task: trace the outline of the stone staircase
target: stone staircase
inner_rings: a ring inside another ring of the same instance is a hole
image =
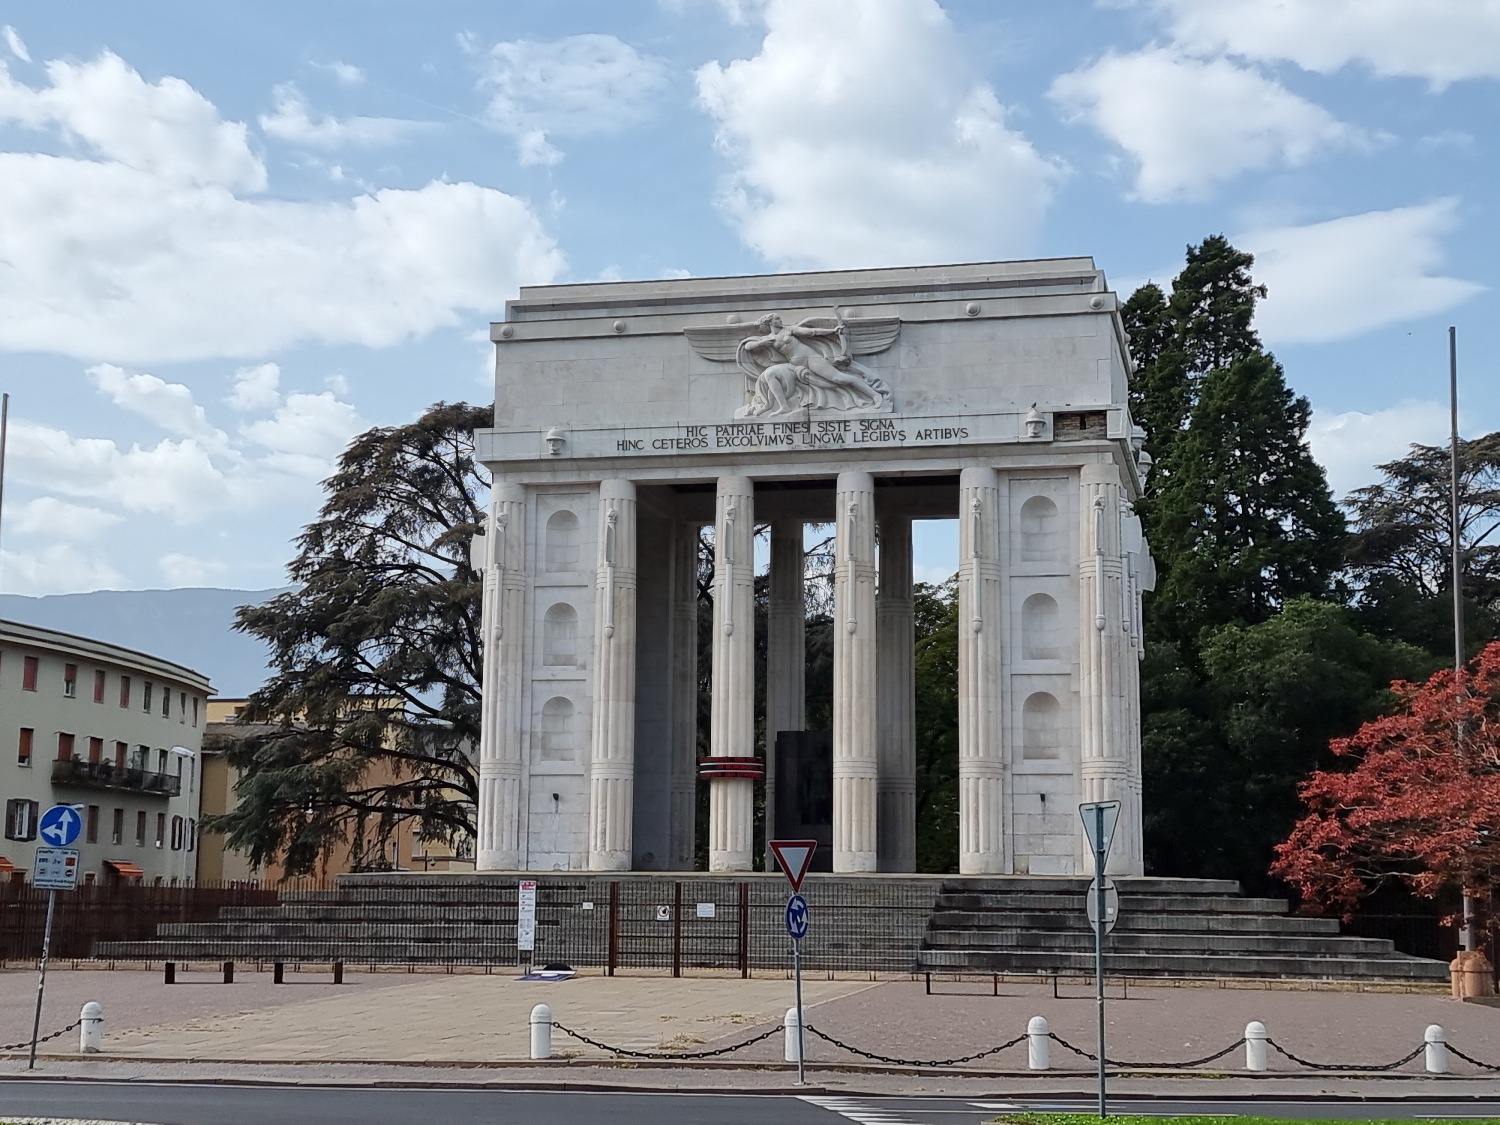
[[[1103,948],[1105,973],[1110,976],[1196,978],[1240,977],[1445,982],[1449,972],[1443,962],[1398,953],[1390,940],[1341,936],[1336,919],[1289,915],[1286,900],[1244,897],[1234,881],[1138,877],[1114,879],[1119,891],[1119,917]],[[956,878],[942,882],[917,958],[918,972],[1093,975],[1095,938],[1085,912],[1086,879],[1033,877]]]

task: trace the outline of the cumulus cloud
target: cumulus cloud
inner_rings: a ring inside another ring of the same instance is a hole
[[[1056,79],[1048,94],[1068,118],[1087,123],[1130,154],[1139,165],[1133,194],[1146,202],[1205,198],[1217,184],[1247,172],[1282,165],[1299,165],[1331,149],[1367,146],[1372,138],[1256,71],[1222,58],[1204,60],[1189,57],[1169,48],[1154,48],[1131,54],[1108,53],[1100,60]]]
[[[8,529],[22,535],[32,535],[74,541],[92,540],[121,522],[123,517],[118,514],[95,507],[70,503],[53,497],[41,496],[21,504],[8,524]]]
[[[72,544],[55,543],[37,550],[17,551],[0,551],[0,564],[8,591],[34,596],[118,588],[124,587],[124,576],[95,553]]]
[[[362,69],[356,65],[341,61],[335,61],[327,64],[322,64],[323,68],[331,72],[340,83],[347,86],[354,86],[362,84],[366,78]]]
[[[6,25],[3,29],[3,37],[9,50],[15,57],[24,62],[32,62],[31,57],[27,48],[14,26]]]
[[[252,423],[242,428],[245,436],[269,450],[268,463],[290,474],[319,481],[330,472],[334,461],[353,436],[368,427],[351,404],[341,401],[330,391],[316,394],[291,394],[271,418]]]
[[[1376,482],[1380,475],[1375,466],[1406,455],[1412,443],[1441,444],[1447,440],[1450,423],[1448,404],[1425,400],[1410,400],[1373,412],[1353,411],[1334,413],[1314,409],[1307,438],[1314,456],[1324,467],[1335,496],[1341,498],[1353,490]]]
[[[485,53],[480,88],[490,96],[484,116],[498,129],[515,138],[521,163],[547,165],[559,162],[563,155],[548,138],[619,132],[648,118],[668,79],[667,65],[611,35],[587,34],[547,42],[520,40],[497,43]]]
[[[380,146],[398,142],[426,127],[425,123],[392,118],[358,116],[342,119],[314,112],[295,85],[288,83],[274,89],[275,112],[258,117],[259,125],[266,134],[299,146],[326,149],[349,146]]]
[[[726,64],[711,62],[696,72],[700,103],[717,123],[717,144],[733,166],[718,202],[746,243],[778,266],[850,267],[1019,254],[1029,249],[1062,170],[1006,124],[1006,114],[991,87],[983,82],[953,26],[935,0],[892,0],[878,5],[853,0],[770,0],[760,11],[767,30],[758,55]]]
[[[1463,79],[1500,77],[1500,0],[1278,0],[1149,0],[1150,5],[1166,17],[1175,40],[1199,53],[1225,53],[1267,61],[1289,60],[1305,70],[1328,74],[1350,64],[1362,64],[1381,77],[1418,77],[1439,88]]]
[[[231,390],[226,400],[233,409],[243,412],[272,408],[280,402],[279,382],[280,378],[280,366],[269,362],[237,369],[232,378]]]
[[[1422,205],[1354,215],[1314,224],[1253,230],[1234,236],[1234,243],[1256,255],[1255,276],[1269,287],[1269,296],[1258,306],[1257,327],[1268,343],[1322,342],[1348,338],[1386,324],[1433,315],[1457,305],[1483,291],[1483,285],[1440,274],[1446,256],[1442,241],[1458,224],[1456,200],[1446,199]]]
[[[224,356],[256,356],[309,341],[386,346],[458,322],[461,312],[493,313],[520,284],[551,280],[561,267],[562,256],[526,202],[474,183],[433,182],[418,190],[382,189],[342,202],[289,202],[254,197],[265,185],[265,168],[247,146],[244,125],[220,120],[212,105],[178,78],[150,84],[108,52],[89,64],[48,63],[49,86],[31,89],[0,69],[0,119],[52,131],[90,150],[75,158],[38,153],[0,152],[0,322],[0,347],[136,364]]]
[[[191,587],[202,587],[210,584],[225,572],[225,566],[219,562],[179,552],[170,552],[158,557],[157,568],[168,588]]]
[[[119,406],[151,421],[169,433],[199,439],[209,446],[223,445],[227,440],[226,435],[209,423],[205,410],[195,402],[192,391],[184,384],[167,382],[152,374],[131,374],[114,364],[99,364],[87,369],[86,373],[98,389]]]

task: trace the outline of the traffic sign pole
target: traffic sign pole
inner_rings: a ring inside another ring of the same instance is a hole
[[[28,1065],[28,1069],[34,1069],[38,1039],[50,945],[50,941],[57,891],[53,889],[49,891],[48,907],[44,932],[44,939],[40,965],[39,979]]]
[[[1096,831],[1094,835],[1096,906],[1095,939],[1095,954],[1097,1017],[1098,1092],[1098,1115],[1101,1119],[1107,1116],[1105,1045],[1105,995],[1103,969],[1103,950],[1106,908],[1105,872],[1109,843],[1104,824],[1105,810],[1101,803],[1094,807]]]
[[[798,1085],[805,1084],[804,1068],[805,1064],[805,1042],[800,951],[801,945],[800,939],[794,939],[793,952],[795,987],[795,1005],[797,1013],[798,1057]]]
[[[816,840],[771,840],[768,845],[791,885],[793,894],[788,901],[785,916],[787,931],[793,942],[793,957],[797,1022],[797,1041],[798,1085],[805,1085],[805,1041],[801,967],[801,942],[808,929],[808,909],[806,901],[800,894],[800,886],[810,867],[813,854],[818,846]]]
[[[50,941],[58,889],[73,890],[77,884],[79,853],[67,847],[77,839],[82,829],[83,819],[79,812],[81,806],[53,805],[38,820],[38,835],[53,846],[36,848],[33,861],[32,882],[34,886],[49,889],[49,895],[29,1056],[28,1069],[34,1069],[50,949]]]

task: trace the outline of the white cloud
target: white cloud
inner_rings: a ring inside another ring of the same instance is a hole
[[[356,65],[341,61],[335,61],[324,65],[324,69],[330,71],[341,84],[348,86],[354,86],[364,83],[365,75],[362,69]]]
[[[1020,254],[1030,247],[1062,171],[1005,124],[1005,112],[992,89],[981,80],[957,32],[935,0],[892,0],[878,5],[856,0],[770,0],[762,10],[767,30],[758,55],[724,65],[713,61],[696,72],[700,102],[718,123],[717,144],[735,166],[718,201],[746,244],[780,267],[852,267]]]
[[[95,507],[70,503],[46,495],[31,500],[19,506],[7,528],[23,535],[33,535],[76,541],[92,540],[121,522],[122,516]]]
[[[316,394],[290,394],[271,419],[254,422],[242,428],[245,436],[271,451],[267,463],[283,471],[312,480],[320,480],[330,472],[334,462],[353,436],[368,427],[351,404],[341,401],[330,391]]]
[[[1449,198],[1422,205],[1365,213],[1314,224],[1253,230],[1234,236],[1234,243],[1256,255],[1255,277],[1268,286],[1269,295],[1258,307],[1256,327],[1270,344],[1341,340],[1386,324],[1438,314],[1484,291],[1480,284],[1439,274],[1445,258],[1442,240],[1457,226],[1456,201]]]
[[[1372,139],[1258,72],[1224,59],[1196,60],[1169,48],[1154,48],[1131,54],[1109,53],[1095,63],[1056,78],[1048,94],[1069,118],[1086,122],[1131,155],[1139,165],[1133,194],[1146,202],[1205,198],[1217,184],[1242,174],[1283,164],[1299,165],[1331,149],[1366,146]]]
[[[1440,444],[1446,441],[1451,423],[1447,403],[1424,400],[1410,400],[1376,412],[1351,411],[1332,415],[1315,408],[1308,433],[1308,441],[1314,456],[1325,469],[1335,496],[1341,498],[1354,489],[1374,483],[1381,477],[1375,466],[1406,455],[1412,443]]]
[[[515,138],[522,164],[556,164],[563,155],[547,138],[619,132],[648,118],[669,74],[663,62],[610,35],[588,34],[546,42],[523,40],[496,43],[485,55],[480,89],[490,94],[485,116],[492,125]]]
[[[1195,52],[1221,52],[1267,61],[1288,60],[1307,70],[1328,74],[1350,64],[1363,64],[1382,77],[1421,77],[1437,88],[1462,79],[1500,77],[1500,0],[1202,0],[1149,0],[1168,19],[1174,39]]]
[[[24,62],[32,62],[28,49],[14,26],[6,25],[3,29],[3,37],[8,48],[14,56]]]
[[[39,129],[54,128],[112,163],[145,175],[165,187],[212,186],[258,193],[266,188],[266,170],[258,157],[249,149],[245,125],[221,120],[214,106],[187,83],[171,76],[151,85],[114,53],[106,52],[91,62],[75,63],[53,60],[46,65],[50,86],[38,89],[14,81],[0,61],[0,119]]]
[[[492,314],[520,284],[551,280],[563,258],[526,202],[471,183],[434,182],[418,190],[383,189],[342,202],[291,202],[240,197],[264,186],[264,168],[246,146],[244,125],[220,121],[211,104],[177,78],[149,84],[109,53],[89,64],[48,64],[52,86],[31,90],[0,70],[0,117],[84,140],[102,159],[9,152],[0,158],[0,349],[50,351],[86,359],[138,364],[222,356],[258,356],[307,341],[385,346],[459,322],[461,312]]]
[[[269,135],[294,144],[314,148],[333,148],[345,146],[379,146],[395,143],[426,127],[426,123],[392,118],[358,116],[342,119],[320,114],[315,115],[296,86],[288,82],[274,89],[275,113],[258,117],[260,128]]]
[[[180,436],[197,438],[209,446],[223,445],[227,440],[226,435],[211,425],[203,408],[194,401],[192,391],[184,384],[167,382],[152,374],[131,374],[116,365],[105,363],[88,368],[86,372],[97,388],[118,406],[149,420],[168,432]]]
[[[279,364],[269,362],[242,368],[235,371],[230,392],[226,400],[233,409],[243,412],[272,408],[280,402],[279,382],[280,376]]]
[[[200,587],[208,585],[225,573],[226,568],[223,563],[178,552],[169,552],[161,556],[157,561],[158,570],[169,588],[190,587]]]
[[[122,575],[96,554],[72,545],[57,543],[35,551],[0,551],[0,568],[7,591],[33,596],[123,588],[126,583]]]

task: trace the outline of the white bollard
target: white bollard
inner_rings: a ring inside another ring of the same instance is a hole
[[[1049,1066],[1049,1022],[1043,1017],[1038,1015],[1031,1018],[1027,1024],[1028,1047],[1028,1067],[1032,1070],[1047,1070]]]
[[[801,1062],[802,1039],[799,1032],[797,1007],[789,1007],[786,1012],[784,1019],[784,1061],[791,1063]]]
[[[1437,1074],[1446,1074],[1448,1069],[1447,1060],[1446,1036],[1443,1026],[1434,1024],[1428,1026],[1424,1031],[1425,1054],[1425,1068],[1428,1073]]]
[[[1263,1072],[1267,1070],[1267,1044],[1268,1034],[1264,1025],[1258,1021],[1252,1021],[1246,1025],[1244,1034],[1245,1042],[1245,1065],[1247,1070],[1255,1072]]]
[[[99,1003],[91,1001],[82,1006],[80,1017],[80,1053],[97,1053],[101,1051],[102,1041],[103,1009]]]
[[[531,1059],[536,1060],[550,1059],[552,1057],[551,1040],[553,1020],[550,1008],[545,1004],[537,1004],[533,1009],[530,1016],[531,1040]]]

